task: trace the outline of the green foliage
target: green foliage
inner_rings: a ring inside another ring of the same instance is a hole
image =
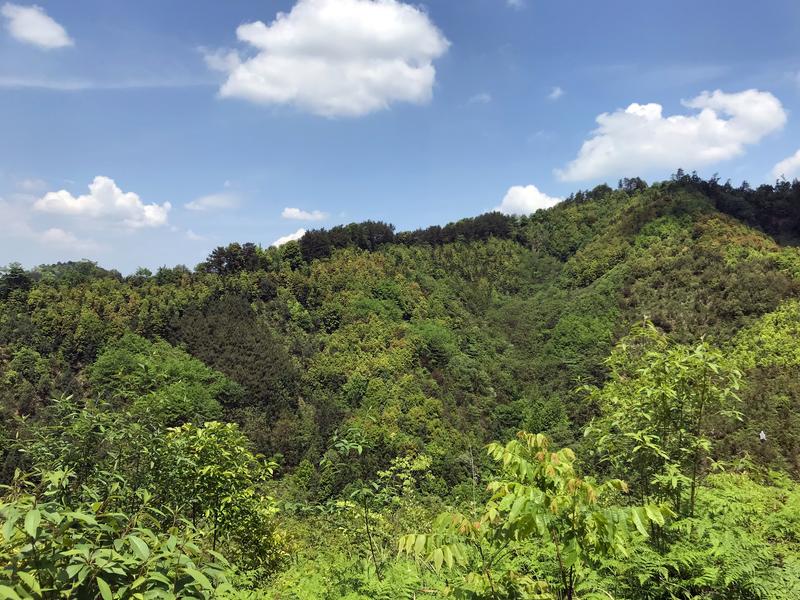
[[[710,600],[790,600],[800,595],[800,487],[783,476],[773,474],[764,482],[758,482],[745,473],[711,475],[698,490],[696,517],[669,523],[666,533],[672,542],[665,551],[659,553],[644,545],[637,547],[628,561],[617,565],[621,570],[618,580],[620,596],[634,598],[706,598]]]
[[[151,496],[143,489],[137,492],[138,504],[131,513],[122,512],[120,488],[126,484],[119,479],[107,489],[84,487],[74,490],[74,475],[66,470],[40,473],[38,482],[19,476],[6,490],[0,504],[0,524],[2,531],[0,551],[0,592],[7,599],[72,598],[214,598],[217,592],[230,587],[225,576],[230,567],[222,556],[203,549],[202,533],[177,515],[166,514],[153,505]],[[166,518],[169,526],[161,525]]]
[[[645,537],[650,521],[662,526],[672,513],[667,509],[653,504],[627,509],[604,505],[605,500],[627,490],[623,481],[612,480],[600,485],[579,476],[574,467],[575,455],[569,448],[551,452],[547,436],[520,432],[517,439],[503,445],[495,443],[488,447],[489,455],[502,466],[502,478],[489,483],[490,499],[477,519],[461,513],[445,513],[438,518],[432,534],[410,534],[399,539],[400,552],[420,556],[437,572],[444,567],[459,570],[460,582],[444,590],[458,598],[599,598],[603,588],[595,589],[589,580],[593,569],[598,569],[606,556],[628,556],[628,545],[635,530]],[[521,559],[532,542],[546,545],[552,564],[521,570]]]
[[[182,350],[160,340],[152,342],[133,334],[127,334],[119,340],[108,345],[87,371],[88,379],[94,394],[119,406],[130,406],[133,411],[162,425],[169,426],[196,419],[203,420],[221,417],[222,405],[234,402],[243,394],[241,389],[219,372],[214,371]]]
[[[262,485],[272,474],[275,463],[265,463],[249,451],[248,442],[235,424],[214,422],[208,422],[202,428],[189,423],[169,431],[163,451],[164,457],[160,472],[161,483],[160,488],[165,504],[178,507],[196,523],[202,522],[206,530],[211,532],[213,549],[227,545],[227,554],[243,568],[266,574],[272,569],[280,558],[279,541],[274,528],[274,517],[277,509],[272,499],[262,493]]]
[[[740,373],[730,359],[704,341],[692,347],[674,343],[646,322],[618,344],[608,361],[611,371],[609,379],[602,388],[588,387],[589,396],[600,407],[601,415],[586,431],[613,473],[630,481],[637,496],[644,502],[653,497],[659,501],[671,500],[676,513],[694,514],[696,488],[700,475],[708,469],[712,448],[712,430],[726,419],[738,419]]]
[[[383,222],[367,222],[314,231],[277,249],[237,243],[217,248],[196,268],[139,269],[127,278],[87,261],[46,265],[27,271],[14,264],[0,272],[0,482],[10,483],[17,467],[40,487],[39,473],[69,472],[69,506],[89,510],[80,490],[114,489],[115,511],[133,520],[148,489],[148,524],[154,548],[177,527],[196,541],[198,569],[216,548],[230,560],[238,589],[227,598],[439,598],[444,590],[467,597],[699,598],[783,598],[791,595],[797,555],[791,484],[760,476],[711,475],[733,464],[800,473],[799,315],[800,251],[783,243],[799,240],[798,183],[739,188],[680,172],[670,181],[649,185],[637,178],[576,193],[552,209],[519,218],[494,213],[400,234]],[[544,438],[523,438],[486,454],[473,451],[493,439],[510,439],[518,429],[543,432],[559,447],[574,447],[583,473],[629,480],[633,495],[580,476],[571,451],[544,450]],[[412,556],[396,554],[396,539],[407,531],[425,531],[445,507],[449,515],[429,535],[450,541]],[[617,343],[644,315],[659,329],[645,328]],[[677,518],[662,522],[661,500],[670,501]],[[282,464],[275,480],[271,468],[256,452]],[[747,496],[741,503],[732,494],[737,484]],[[768,533],[760,524],[773,523],[781,535]],[[100,583],[84,596],[105,595]]]

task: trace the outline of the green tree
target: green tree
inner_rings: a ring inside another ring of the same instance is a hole
[[[201,427],[188,423],[170,430],[167,436],[161,466],[159,491],[163,494],[165,503],[185,511],[196,525],[202,523],[211,533],[213,550],[225,544],[230,556],[235,557],[237,563],[249,569],[256,569],[265,574],[274,567],[279,557],[274,518],[277,508],[273,500],[264,494],[262,485],[271,476],[276,465],[265,462],[249,450],[249,443],[234,423],[209,422]]]
[[[19,475],[10,486],[4,486],[0,504],[0,596],[12,600],[70,598],[124,599],[145,598],[175,598],[210,599],[228,587],[226,576],[231,567],[219,554],[203,550],[203,534],[178,515],[167,515],[153,504],[151,495],[143,489],[137,490],[139,504],[131,514],[121,510],[120,500],[128,495],[125,481],[116,475],[114,485],[103,487],[84,487],[75,492],[74,474],[68,471],[36,473],[35,479]],[[166,516],[169,525],[160,526]]]
[[[459,573],[458,583],[445,590],[459,598],[486,599],[534,598],[567,600],[601,597],[602,588],[593,579],[594,572],[602,568],[604,558],[627,555],[630,540],[636,530],[643,536],[647,535],[646,526],[652,521],[663,525],[670,509],[650,504],[642,507],[622,508],[607,503],[627,488],[621,480],[612,480],[599,484],[580,476],[575,469],[575,454],[569,449],[551,450],[546,435],[520,432],[517,439],[504,444],[489,444],[488,453],[501,467],[501,478],[491,481],[487,487],[492,495],[481,513],[475,516],[458,513],[445,513],[439,517],[431,534],[409,534],[399,540],[400,553],[416,554],[438,571],[444,566]],[[531,544],[545,547],[550,564],[544,563],[541,568],[521,559],[531,552]]]
[[[690,346],[675,343],[646,321],[617,345],[608,361],[611,376],[602,388],[588,387],[589,398],[600,407],[601,415],[587,429],[586,433],[596,445],[601,461],[609,465],[613,474],[627,479],[642,502],[652,499],[672,501],[676,513],[694,515],[698,479],[708,467],[711,459],[713,428],[725,420],[740,418],[738,392],[741,375],[732,361],[706,341]]]

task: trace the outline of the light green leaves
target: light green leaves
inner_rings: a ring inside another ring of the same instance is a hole
[[[103,600],[113,600],[113,595],[110,586],[102,578],[98,576],[96,580],[97,585]]]
[[[129,535],[128,540],[135,555],[141,560],[147,560],[150,555],[150,551],[146,543],[135,535]]]
[[[41,514],[39,510],[34,508],[28,512],[25,518],[24,525],[26,533],[32,538],[36,538],[41,520]]]

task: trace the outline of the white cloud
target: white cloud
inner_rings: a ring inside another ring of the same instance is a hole
[[[287,207],[283,209],[281,214],[282,218],[295,220],[316,221],[320,221],[328,218],[328,214],[318,210],[308,211],[297,208]]]
[[[62,26],[48,15],[41,7],[35,5],[29,6],[24,6],[6,2],[0,9],[0,13],[6,20],[6,27],[12,37],[22,42],[34,45],[44,49],[52,49],[72,46],[74,43]]]
[[[211,87],[217,84],[208,80],[179,77],[170,77],[146,79],[95,80],[55,79],[22,76],[0,76],[0,89],[33,89],[57,92],[79,92],[97,90],[109,90],[113,91],[137,89],[162,89],[196,87]]]
[[[756,143],[768,134],[782,128],[786,122],[787,115],[780,101],[770,93],[752,89],[740,93],[706,92],[682,104],[687,108],[699,110],[698,114],[662,116],[662,105],[654,103],[644,104],[633,103],[625,109],[599,115],[596,120],[599,126],[583,144],[577,157],[564,168],[554,171],[559,179],[566,181],[583,180],[625,174],[641,174],[652,169],[695,168],[740,156],[745,152],[745,146]]]
[[[306,232],[307,229],[301,228],[293,233],[281,237],[274,241],[271,245],[277,247],[285,244],[291,241],[295,241],[301,239]]]
[[[435,76],[434,61],[448,50],[449,42],[422,9],[394,0],[298,0],[289,13],[281,13],[268,25],[258,21],[241,25],[236,30],[238,39],[254,48],[255,56],[242,56],[236,51],[205,52],[209,68],[225,72],[228,76],[220,91],[221,97],[236,97],[263,104],[282,105],[289,104],[318,115],[356,117],[386,108],[393,102],[425,103],[431,99]]]
[[[557,100],[563,96],[565,92],[560,86],[554,86],[551,90],[547,97],[549,99],[554,101]]]
[[[800,149],[795,154],[777,163],[772,171],[772,175],[776,178],[784,178],[789,179],[800,178]]]
[[[526,186],[512,186],[507,192],[499,206],[494,209],[506,214],[521,215],[527,215],[542,209],[546,209],[556,205],[564,198],[552,197],[542,192],[535,185],[528,185]]]
[[[482,92],[476,94],[469,98],[468,103],[471,104],[487,104],[491,102],[492,98],[491,94],[486,92]]]
[[[171,205],[168,201],[163,204],[144,204],[137,194],[130,192],[123,192],[112,179],[98,175],[89,186],[89,194],[74,196],[66,190],[48,193],[34,203],[34,208],[38,211],[49,213],[79,217],[122,226],[132,229],[147,227],[158,227],[166,224]]]
[[[223,210],[235,208],[239,206],[240,202],[239,198],[235,194],[227,193],[220,193],[203,196],[185,204],[185,208],[195,211],[206,211]]]
[[[21,180],[17,182],[16,187],[20,190],[25,193],[33,193],[40,192],[44,191],[47,187],[47,183],[40,179],[27,178]]]
[[[524,8],[525,4],[525,0],[506,0],[506,4],[510,7],[512,8],[519,9]]]
[[[66,250],[82,252],[95,251],[101,247],[92,240],[83,240],[78,238],[72,233],[56,227],[41,230],[31,225],[29,221],[29,204],[13,204],[0,198],[0,231],[2,238],[9,239],[14,238],[28,240],[37,245],[57,247],[61,250]]]
[[[35,238],[42,243],[48,245],[73,249],[73,250],[94,251],[100,248],[96,243],[90,240],[82,240],[78,238],[72,233],[59,228],[50,228],[42,232],[34,235]]]
[[[206,239],[205,237],[195,233],[193,230],[189,229],[185,232],[185,235],[188,240],[195,241],[203,241]]]

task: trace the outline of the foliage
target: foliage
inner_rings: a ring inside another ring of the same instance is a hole
[[[0,523],[3,527],[0,551],[0,592],[8,599],[85,597],[90,598],[214,598],[218,590],[229,587],[225,575],[229,567],[224,557],[203,549],[202,533],[177,515],[166,514],[151,503],[152,498],[145,489],[137,492],[139,502],[132,513],[121,512],[119,490],[126,482],[115,476],[116,482],[105,490],[86,486],[75,490],[73,474],[68,471],[55,471],[38,474],[37,481],[20,476],[8,488],[0,504]],[[167,528],[161,525],[165,518],[170,522]]]
[[[612,480],[600,485],[579,476],[574,468],[575,456],[569,448],[551,452],[547,436],[520,432],[517,439],[503,445],[496,443],[489,445],[488,454],[502,466],[502,478],[489,482],[488,489],[493,494],[477,519],[461,513],[446,513],[440,516],[432,534],[409,534],[399,540],[400,552],[421,556],[437,571],[443,567],[460,569],[460,582],[447,591],[460,598],[559,598],[600,597],[603,589],[594,589],[589,580],[592,570],[599,567],[603,558],[616,555],[627,556],[627,547],[633,529],[646,536],[646,526],[652,521],[660,525],[672,514],[668,509],[653,504],[627,509],[603,505],[606,499],[626,490],[623,481]],[[534,540],[547,546],[553,565],[520,571],[521,564],[517,559]]]
[[[789,600],[800,595],[800,561],[798,555],[800,540],[800,489],[797,484],[773,472],[761,483],[749,473],[712,474],[698,490],[697,513],[695,517],[669,523],[666,535],[673,540],[666,551],[659,553],[644,545],[638,546],[627,563],[619,565],[622,571],[618,580],[620,596],[635,598],[707,598],[711,600],[753,600],[760,599]]]
[[[266,464],[248,450],[248,443],[236,425],[230,423],[208,422],[203,427],[187,424],[171,430],[167,435],[161,472],[162,484],[161,493],[166,505],[178,507],[196,523],[202,522],[212,538],[212,550],[227,544],[228,555],[243,568],[268,573],[280,558],[278,547],[280,542],[274,529],[274,516],[277,510],[272,500],[260,491],[262,485],[273,472],[275,464]]]
[[[740,419],[738,395],[741,374],[724,354],[703,341],[693,347],[674,343],[646,322],[618,344],[608,361],[612,373],[603,388],[587,388],[592,399],[600,407],[601,415],[587,430],[601,455],[601,460],[608,463],[612,472],[631,481],[636,495],[644,502],[651,498],[661,501],[670,500],[677,513],[694,515],[697,483],[703,471],[708,469],[712,446],[712,431],[724,419]]]
[[[771,470],[800,475],[798,303],[800,296],[800,184],[782,181],[754,189],[678,172],[670,181],[648,184],[637,177],[575,193],[553,208],[522,217],[492,213],[405,233],[378,221],[310,231],[301,240],[270,248],[246,242],[217,247],[194,270],[181,265],[123,275],[85,260],[26,269],[13,263],[0,272],[0,483],[28,480],[38,490],[42,473],[69,472],[69,507],[89,510],[80,490],[115,489],[115,511],[133,520],[148,489],[147,525],[156,548],[176,526],[198,545],[197,568],[223,553],[237,587],[229,598],[435,598],[443,592],[491,595],[490,573],[496,594],[668,599],[700,597],[783,598],[793,590],[797,552],[793,484],[762,473]],[[396,554],[396,538],[415,529],[446,540],[437,570],[430,552]],[[491,439],[509,439],[520,429],[543,432],[562,451],[542,451],[543,437],[477,452]],[[668,501],[677,516],[660,524],[654,502]],[[444,547],[461,543],[462,554],[449,569]],[[626,479],[633,494],[593,480]],[[451,516],[433,527],[434,516],[444,510]],[[560,498],[551,510],[542,504],[550,495]],[[609,530],[595,524],[616,514]]]
[[[108,345],[87,371],[88,379],[92,390],[96,396],[114,403],[118,406],[131,406],[134,411],[165,426],[180,424],[186,421],[212,419],[221,416],[222,405],[231,404],[244,394],[239,387],[220,373],[214,371],[195,358],[161,340],[152,342],[133,334],[127,334],[119,340]]]

